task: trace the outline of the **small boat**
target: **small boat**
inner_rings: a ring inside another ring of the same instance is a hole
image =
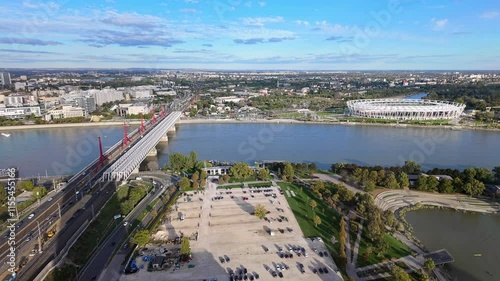
[[[11,134],[5,133],[1,133],[1,135],[6,137],[10,137]]]
[[[479,253],[476,254],[474,254],[474,257],[480,257],[483,255]]]
[[[486,272],[487,274],[491,276],[493,276],[493,274],[491,272],[487,271]]]

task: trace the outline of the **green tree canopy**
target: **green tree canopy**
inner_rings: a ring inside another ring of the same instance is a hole
[[[27,191],[32,191],[35,186],[34,185],[32,181],[28,180],[24,181],[21,181],[16,184],[17,188],[20,189]]]
[[[322,223],[321,219],[320,217],[316,215],[313,220],[316,227]]]
[[[270,173],[269,175],[269,170],[266,168],[261,168],[258,172],[258,178],[261,180],[265,180],[269,179]]]
[[[393,265],[391,269],[391,274],[392,276],[391,280],[394,281],[412,281],[412,280],[408,273],[405,272],[401,267],[394,265]]]
[[[429,258],[427,259],[425,259],[424,263],[424,267],[427,271],[431,271],[435,268],[435,264],[433,260]]]
[[[401,188],[408,188],[410,184],[409,179],[406,173],[404,172],[400,172],[398,175],[398,181]]]
[[[135,244],[139,245],[139,247],[142,247],[149,243],[150,239],[150,232],[147,230],[139,230],[131,237],[130,241]]]
[[[413,161],[405,161],[405,163],[403,167],[403,171],[408,174],[420,174],[421,172],[421,166],[417,163]]]
[[[393,189],[399,189],[400,187],[399,183],[398,182],[394,173],[393,172],[389,172],[384,181],[384,185],[386,188]]]
[[[181,255],[185,258],[189,257],[191,253],[190,241],[188,237],[183,237],[181,241],[181,246],[180,251]]]
[[[255,216],[260,219],[262,219],[266,216],[267,212],[266,208],[263,205],[259,204],[255,207]]]
[[[248,166],[248,164],[241,162],[239,162],[230,167],[229,173],[233,178],[238,179],[244,179],[252,177],[254,174],[253,170]]]
[[[32,193],[31,196],[33,200],[41,199],[43,197],[47,194],[47,192],[46,188],[42,186],[43,187],[37,187],[32,189]]]
[[[289,163],[285,163],[283,170],[283,176],[285,176],[288,182],[289,181],[293,181],[294,174],[294,170],[293,166]]]
[[[471,196],[478,196],[482,194],[485,188],[485,185],[481,182],[475,179],[471,179],[473,180],[469,180],[463,187],[465,193]]]
[[[188,178],[184,177],[183,176],[180,182],[179,181],[179,185],[182,191],[183,190],[189,189],[190,185],[190,182]]]

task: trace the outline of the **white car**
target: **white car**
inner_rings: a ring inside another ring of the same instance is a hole
[[[33,213],[29,215],[28,218],[29,219],[31,219],[36,215]]]
[[[53,200],[53,197],[51,197],[49,198],[48,199],[49,202]]]
[[[128,224],[128,222],[126,220],[123,224],[123,226],[127,226]]]

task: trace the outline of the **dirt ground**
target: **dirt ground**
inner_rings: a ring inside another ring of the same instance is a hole
[[[155,235],[155,239],[173,239],[182,233],[187,236],[198,232],[198,240],[191,240],[191,245],[193,258],[189,264],[195,267],[189,268],[187,263],[176,270],[172,268],[163,271],[147,272],[145,268],[135,274],[122,276],[122,280],[173,281],[192,281],[211,280],[224,281],[229,280],[229,272],[245,268],[249,274],[260,276],[259,280],[272,280],[281,278],[271,276],[272,271],[279,272],[277,265],[287,265],[288,269],[282,269],[283,280],[322,280],[326,281],[343,280],[336,272],[336,267],[330,255],[321,257],[318,253],[328,251],[322,242],[304,238],[299,226],[284,196],[280,194],[278,186],[260,189],[272,189],[271,192],[250,193],[257,188],[230,189],[217,189],[215,184],[210,183],[203,195],[181,196],[177,203],[177,209],[162,227]],[[303,248],[308,256],[293,254],[293,258],[281,258],[279,253],[290,253],[290,246]],[[263,205],[270,213],[262,220],[251,214],[257,204]],[[179,247],[162,245],[158,248],[150,247],[151,254],[162,253],[161,249],[167,249],[175,252]],[[328,268],[328,274],[313,273],[313,268],[318,269]],[[304,274],[300,270],[299,263],[304,265]],[[138,258],[138,266],[146,263]],[[264,196],[267,194],[275,194],[276,198]],[[180,221],[181,212],[186,217]],[[191,202],[185,202],[186,198],[190,198]],[[221,195],[222,199],[214,200]],[[245,196],[249,200],[242,200]]]

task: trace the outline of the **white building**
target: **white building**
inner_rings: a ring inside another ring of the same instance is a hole
[[[152,107],[146,104],[142,103],[139,103],[135,104],[121,104],[115,109],[117,113],[119,116],[132,115],[147,114],[151,112],[152,111]]]
[[[68,105],[64,105],[59,108],[50,110],[49,110],[45,116],[45,120],[49,121],[55,119],[67,118],[78,117],[86,117],[86,112],[83,108],[79,107],[75,107]]]
[[[32,106],[10,107],[6,107],[5,104],[0,104],[0,117],[5,117],[13,119],[18,119],[23,118],[32,114],[37,117],[41,116],[41,111],[39,106]]]
[[[27,86],[27,83],[25,82],[18,82],[14,83],[15,90],[17,91],[22,90],[22,91],[26,90]]]
[[[86,95],[90,95],[94,97],[96,105],[100,106],[105,103],[124,100],[124,95],[122,91],[118,91],[114,89],[104,89],[102,90],[90,90],[85,93],[82,94]]]
[[[231,102],[238,103],[242,100],[242,98],[234,96],[230,96],[226,97],[219,97],[215,98],[215,102],[219,104]]]

